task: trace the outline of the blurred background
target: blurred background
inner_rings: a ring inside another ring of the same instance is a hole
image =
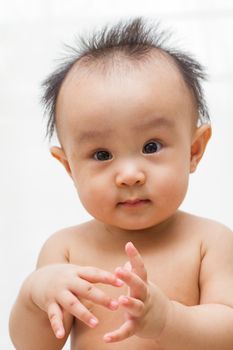
[[[173,42],[182,48],[192,52],[207,68],[209,75],[209,82],[204,85],[212,122],[213,136],[203,160],[196,173],[191,176],[189,192],[182,206],[183,210],[220,221],[233,229],[232,201],[233,189],[232,181],[233,177],[232,139],[233,121],[233,43],[232,39],[233,27],[233,2],[229,0],[116,0],[68,0],[34,0],[8,1],[0,0],[0,165],[0,237],[1,253],[0,257],[1,277],[0,308],[0,348],[6,350],[14,349],[8,335],[8,319],[10,310],[23,280],[34,269],[38,253],[45,240],[56,230],[80,223],[90,218],[81,205],[72,182],[58,162],[51,157],[49,151],[49,143],[45,139],[45,123],[42,109],[39,103],[41,93],[40,84],[45,77],[57,64],[57,59],[63,55],[63,43],[72,44],[76,35],[100,25],[117,21],[119,18],[143,15],[159,19],[163,27],[174,30]]]

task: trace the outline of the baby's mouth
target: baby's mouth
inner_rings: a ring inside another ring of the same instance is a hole
[[[132,208],[138,207],[146,205],[151,202],[149,199],[131,199],[133,200],[128,199],[130,200],[126,200],[122,202],[117,203],[120,205],[120,206]]]

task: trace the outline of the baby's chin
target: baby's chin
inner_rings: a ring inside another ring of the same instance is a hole
[[[122,231],[131,231],[132,233],[136,231],[138,232],[147,230],[152,229],[158,225],[160,224],[158,223],[154,223],[154,222],[149,224],[148,222],[146,223],[135,220],[132,222],[125,222],[127,221],[121,222],[108,222],[107,225],[108,225]],[[106,224],[106,223],[107,222],[103,223]]]
[[[157,231],[160,232],[167,229],[168,227],[172,226],[175,221],[176,221],[176,217],[179,211],[177,210],[171,213],[164,213],[159,216],[154,215],[146,216],[137,216],[129,218],[130,217],[123,219],[123,218],[116,220],[111,220],[109,217],[107,221],[101,220],[101,218],[95,218],[99,221],[105,226],[111,227],[113,231],[119,231],[131,233],[135,232],[140,233],[140,231],[143,233],[149,232],[154,233]]]

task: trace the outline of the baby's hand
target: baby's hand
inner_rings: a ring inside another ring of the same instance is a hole
[[[137,250],[131,242],[128,242],[125,247],[126,253],[130,259],[128,265],[132,269],[119,267],[115,270],[116,276],[125,282],[129,288],[129,292],[128,296],[119,296],[119,303],[126,311],[125,316],[126,320],[121,327],[114,331],[104,335],[104,341],[109,343],[123,340],[133,335],[135,335],[144,338],[156,339],[161,333],[166,324],[171,305],[170,301],[166,296],[158,287],[147,280],[147,273],[142,258]]]
[[[63,314],[65,310],[92,328],[98,324],[97,318],[80,302],[79,297],[104,306],[115,311],[118,307],[118,302],[112,299],[99,289],[92,284],[99,283],[109,284],[118,287],[123,285],[123,282],[117,278],[114,274],[94,267],[85,266],[85,267],[69,264],[55,264],[40,268],[31,274],[29,278],[29,293],[34,304],[47,313],[54,333],[57,338],[64,338],[65,332],[63,321]]]

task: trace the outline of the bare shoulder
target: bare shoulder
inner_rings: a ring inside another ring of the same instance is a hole
[[[42,247],[39,255],[38,260],[37,266],[39,267],[45,265],[53,263],[70,262],[70,255],[73,247],[81,247],[85,241],[85,235],[87,231],[88,233],[88,228],[92,225],[90,221],[82,224],[61,229],[53,233],[45,242]]]
[[[215,245],[220,243],[220,241],[222,245],[232,242],[233,238],[233,231],[229,228],[223,224],[211,219],[201,217],[183,212],[181,212],[181,219],[185,226],[185,227],[189,226],[189,231],[192,235],[196,235],[201,240],[203,248],[203,254],[209,249]]]
[[[220,250],[228,252],[226,251],[230,248],[233,254],[233,232],[231,229],[224,225],[218,222],[210,220],[209,219],[206,228],[206,233],[203,240],[203,245],[206,253],[212,249]]]
[[[223,248],[233,244],[233,231],[225,225],[214,220],[203,218],[198,217],[196,220],[197,220],[197,224],[199,228],[199,233],[201,237],[202,243],[203,253],[204,255],[212,249],[220,248],[221,247]]]
[[[193,225],[198,236],[200,237],[202,245],[202,255],[199,278],[200,292],[200,304],[207,303],[218,303],[233,307],[232,297],[233,293],[233,233],[231,229],[220,223],[213,220],[203,218],[194,216],[191,215],[188,219]]]

